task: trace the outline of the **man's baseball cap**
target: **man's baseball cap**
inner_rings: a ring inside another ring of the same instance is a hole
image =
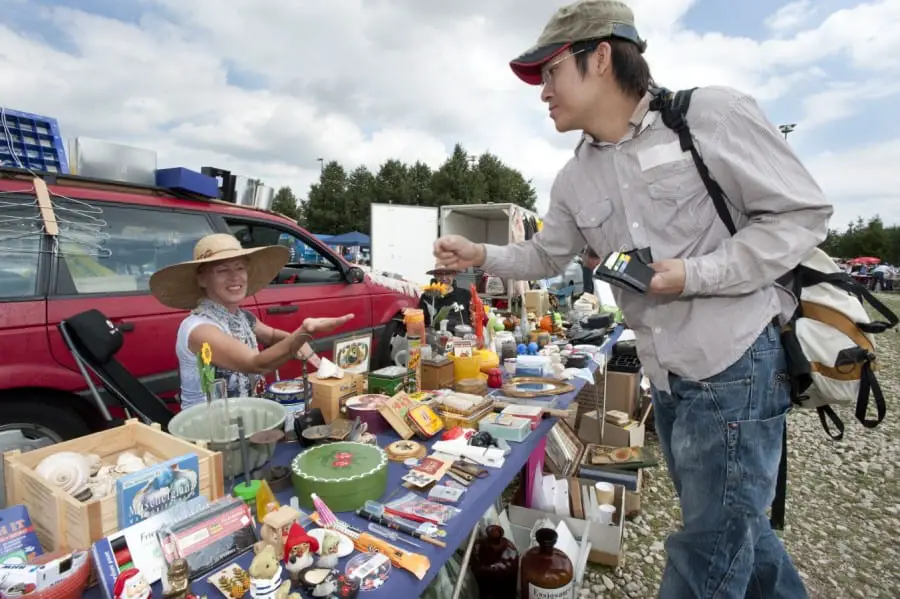
[[[510,62],[513,72],[523,81],[532,85],[541,85],[541,72],[544,65],[576,42],[614,37],[630,41],[636,44],[642,53],[646,48],[646,42],[639,37],[634,22],[634,16],[632,10],[622,2],[614,0],[580,0],[557,10],[544,29],[535,46]]]

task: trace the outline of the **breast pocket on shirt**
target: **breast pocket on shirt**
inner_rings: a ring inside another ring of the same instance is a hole
[[[650,213],[645,215],[649,226],[669,245],[675,248],[684,248],[695,240],[699,232],[709,229],[715,216],[715,207],[708,195],[694,163],[689,156],[684,159],[667,163],[643,171],[642,175],[651,200],[649,204]]]
[[[609,221],[613,211],[612,201],[606,198],[585,206],[575,215],[576,224],[582,235],[590,247],[601,257],[613,251],[609,248],[614,242]]]

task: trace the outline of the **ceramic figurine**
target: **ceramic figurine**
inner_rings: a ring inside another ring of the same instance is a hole
[[[114,591],[113,595],[114,599],[150,599],[151,595],[151,589],[145,577],[135,568],[130,568],[121,572],[116,579],[114,586]]]
[[[314,566],[300,572],[299,576],[301,584],[308,589],[313,597],[330,597],[338,591],[337,575],[337,571],[327,568]]]
[[[293,585],[298,585],[300,581],[299,576],[300,572],[312,566],[314,562],[313,553],[319,550],[318,541],[307,534],[303,527],[294,522],[289,529],[284,548],[284,563]]]
[[[164,591],[163,596],[166,599],[187,599],[191,594],[189,582],[189,569],[187,561],[182,558],[177,558],[169,565],[167,573],[168,590]]]
[[[319,551],[320,556],[316,562],[316,566],[320,568],[327,568],[332,569],[336,567],[339,559],[338,555],[340,542],[340,536],[332,531],[326,529]]]
[[[278,557],[272,547],[268,545],[254,556],[248,570],[250,577],[250,594],[253,599],[302,599],[300,593],[290,593],[291,581],[282,581],[282,574],[283,568]]]
[[[284,550],[285,538],[291,525],[299,517],[299,513],[293,508],[289,506],[282,506],[277,509],[269,513],[263,518],[260,530],[260,536],[261,540],[254,545],[254,552],[258,553],[267,545],[272,546],[277,556],[283,555]]]

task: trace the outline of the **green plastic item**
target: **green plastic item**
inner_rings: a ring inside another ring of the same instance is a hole
[[[251,510],[255,512],[257,496],[261,488],[261,482],[258,480],[253,480],[248,482],[243,482],[235,486],[233,490],[234,496],[242,500],[250,506]]]

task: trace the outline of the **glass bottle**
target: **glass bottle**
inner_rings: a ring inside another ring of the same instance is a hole
[[[513,543],[504,537],[503,528],[499,526],[493,525],[487,528],[485,537],[479,540],[474,549],[471,562],[471,567],[478,586],[481,599],[515,599],[517,595],[517,588],[519,569],[519,555]]]
[[[558,536],[554,530],[542,527],[535,535],[538,545],[528,550],[522,558],[520,568],[520,599],[574,599],[575,591],[573,565],[565,553],[555,547]]]

